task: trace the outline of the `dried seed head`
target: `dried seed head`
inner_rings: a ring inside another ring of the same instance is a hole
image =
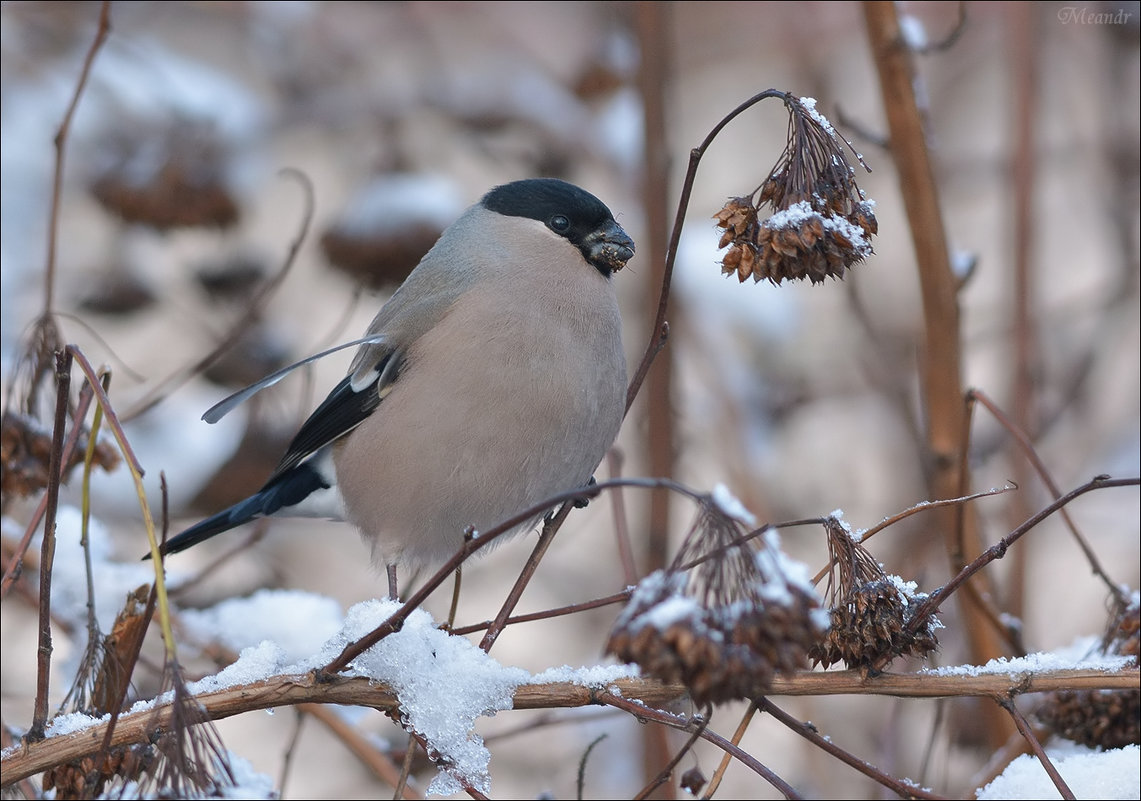
[[[151,767],[156,756],[154,748],[148,744],[113,746],[110,750],[48,769],[43,775],[43,790],[55,789],[55,798],[84,798],[115,797],[104,795],[104,789],[110,784],[117,781],[122,784],[132,779]]]
[[[1053,732],[1064,738],[1090,747],[1114,749],[1141,742],[1139,723],[1141,719],[1141,690],[1073,690],[1050,693],[1035,711],[1036,718]]]
[[[874,668],[901,654],[923,657],[937,648],[936,630],[940,625],[934,615],[913,636],[907,633],[912,614],[926,595],[916,592],[915,584],[887,574],[866,549],[856,541],[846,523],[834,515],[825,521],[830,557],[830,570],[826,595],[830,610],[830,627],[826,637],[817,643],[810,654],[813,663],[827,667],[842,661],[848,668]]]
[[[680,784],[682,788],[693,795],[699,794],[707,782],[701,770],[696,766],[685,771],[681,777]]]
[[[6,502],[12,498],[27,497],[47,486],[52,445],[52,433],[31,417],[14,411],[5,411],[0,419],[0,465],[3,469],[0,475],[0,497]],[[93,463],[110,473],[119,463],[119,453],[107,442],[97,440]],[[83,462],[88,436],[86,426],[68,463],[63,466],[63,479],[66,483],[68,473],[77,465]]]
[[[1135,592],[1128,602],[1121,602],[1116,605],[1102,642],[1103,652],[1133,657],[1133,667],[1137,666],[1141,641],[1141,597]]]
[[[109,778],[105,795],[112,798],[125,797],[127,785],[139,798],[224,798],[237,783],[228,752],[213,724],[200,704],[188,691],[177,665],[168,666],[167,679],[172,683],[173,701],[164,726],[155,726],[145,758],[129,764],[132,774],[119,773]]]
[[[790,116],[786,147],[762,185],[748,196],[731,198],[713,218],[724,231],[718,247],[730,247],[722,261],[723,274],[736,274],[741,282],[750,276],[756,281],[767,279],[776,285],[785,279],[806,279],[819,284],[827,277],[842,278],[845,270],[872,254],[871,237],[879,231],[874,212],[874,201],[867,200],[855,182],[853,170],[840,143],[844,141],[825,118],[816,111],[814,99],[785,97]],[[773,209],[772,216],[760,221],[760,209],[767,205]]]
[[[377,175],[364,182],[320,239],[321,247],[331,266],[372,288],[390,287],[402,282],[436,241],[447,226],[462,211],[455,186],[436,177],[412,173],[386,172]]]
[[[767,691],[775,675],[807,667],[807,654],[824,626],[818,602],[803,566],[792,562],[781,552],[777,535],[771,531],[765,534],[759,548],[747,536],[745,525],[721,502],[708,497],[670,570],[656,572],[641,581],[612,631],[606,650],[621,659],[639,664],[644,674],[686,685],[696,703],[703,704],[752,697]]]
[[[112,136],[107,148],[112,157],[99,170],[90,187],[92,194],[106,209],[127,222],[145,225],[161,231],[191,227],[226,228],[238,222],[240,211],[232,186],[230,145],[208,122],[178,119],[160,126],[129,126]]]
[[[1039,720],[1056,734],[1087,746],[1113,749],[1132,744],[1141,744],[1141,690],[1075,690],[1055,692],[1047,695],[1034,712]],[[1138,633],[1141,628],[1141,601],[1135,592],[1128,603],[1117,604],[1101,644],[1101,653],[1131,656],[1133,666],[1137,666],[1138,652]]]

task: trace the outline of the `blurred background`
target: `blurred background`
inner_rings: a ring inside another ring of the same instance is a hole
[[[690,151],[738,103],[769,87],[813,98],[873,170],[856,178],[877,209],[876,253],[839,283],[776,286],[721,276],[714,213],[762,183],[784,146],[787,114],[771,100],[738,117],[717,139],[699,168],[680,243],[670,304],[671,337],[599,477],[665,472],[703,492],[722,482],[764,522],[816,517],[838,510],[857,530],[926,499],[919,372],[924,333],[915,258],[859,3],[465,3],[112,3],[112,33],[95,61],[68,137],[59,212],[53,307],[64,339],[113,372],[111,395],[158,505],[160,472],[168,482],[173,531],[259,487],[299,423],[343,373],[352,355],[341,352],[286,380],[212,427],[198,419],[215,401],[280,366],[361,334],[382,301],[451,221],[493,185],[540,174],[566,178],[602,198],[638,244],[638,255],[618,277],[630,367],[642,358],[659,295],[658,272]],[[918,81],[953,262],[961,267],[963,381],[1010,411],[1019,359],[1013,324],[1019,291],[1030,309],[1033,442],[1063,493],[1101,473],[1123,478],[1141,473],[1139,346],[1139,4],[900,3],[918,64]],[[99,3],[4,2],[0,7],[2,348],[6,409],[29,326],[43,310],[55,136],[94,35]],[[182,604],[201,607],[268,586],[308,590],[348,606],[385,592],[354,530],[342,523],[274,520],[258,542],[218,567],[211,562],[249,535],[239,530],[177,557]],[[966,704],[830,696],[781,704],[866,760],[933,786],[966,793],[988,756]],[[571,796],[581,752],[602,732],[614,738],[590,757],[586,797],[626,797],[642,786],[640,727],[627,718],[565,713],[541,747],[508,731],[540,715],[504,713],[481,728],[492,750],[493,794],[503,797]],[[1104,629],[1106,595],[1063,525],[1050,519],[989,572],[1005,609],[1018,609],[1028,650],[1053,650]],[[684,499],[651,513],[649,494],[630,489],[572,514],[523,600],[523,613],[613,594],[628,584],[615,543],[616,513],[629,529],[640,575],[653,565],[646,537],[652,514],[664,515],[675,546],[695,514]],[[507,629],[492,655],[530,670],[597,663],[617,608]],[[872,797],[876,787],[767,720],[755,722],[742,745],[809,797]],[[1087,494],[1071,511],[1113,580],[1137,588],[1139,528],[1135,490]],[[324,729],[304,727],[284,797],[367,798],[385,791]],[[3,721],[26,726],[34,690],[35,609],[14,597],[3,605]],[[948,578],[943,542],[921,513],[881,533],[871,548],[887,569],[931,591]],[[466,570],[460,625],[492,617],[535,541],[528,536],[501,547]],[[132,562],[145,548],[133,487],[123,469],[96,478],[94,515],[106,525],[119,558]],[[270,776],[280,775],[293,719],[247,714],[219,725],[227,745]],[[994,417],[977,409],[971,434],[974,490],[1030,474]],[[992,543],[1050,500],[1040,481],[1020,479],[1021,492],[976,502],[984,541]],[[1029,284],[1016,291],[1016,162],[1022,155],[1030,166]],[[783,546],[815,572],[828,557],[819,528],[787,528]],[[755,775],[735,766],[726,779],[725,797],[776,797]],[[952,605],[944,609],[943,665],[966,660]],[[29,518],[32,500],[5,499],[5,540]],[[360,727],[398,742],[396,727],[376,713]],[[714,725],[728,735],[739,715],[729,706]],[[438,620],[447,615],[447,591],[427,603]],[[203,369],[195,363],[228,340],[233,346]],[[661,103],[661,124],[646,123],[646,104]],[[700,750],[707,776],[719,757]]]

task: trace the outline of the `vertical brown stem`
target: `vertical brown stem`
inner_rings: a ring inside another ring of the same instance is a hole
[[[1007,6],[1007,19],[1012,45],[1011,52],[1014,93],[1014,110],[1012,150],[1013,210],[1013,264],[1014,268],[1013,309],[1014,362],[1012,372],[1013,423],[1033,442],[1037,428],[1036,411],[1034,405],[1034,385],[1038,364],[1035,332],[1031,316],[1031,303],[1034,293],[1031,271],[1033,223],[1033,204],[1037,78],[1035,21],[1038,13],[1032,4],[1012,3]],[[1016,442],[1012,442],[1009,449],[1013,479],[1024,491],[1011,497],[1008,518],[1012,528],[1033,513],[1029,491],[1034,471],[1021,452]],[[1004,604],[1011,615],[1022,618],[1026,576],[1026,549],[1015,549]]]
[[[72,120],[88,79],[95,58],[110,32],[110,0],[105,0],[101,5],[95,37],[86,55],[76,87],[62,121],[53,141],[55,152],[55,163],[48,230],[47,257],[44,279],[44,316],[50,315],[53,310],[56,269],[56,247],[58,239],[58,224],[66,145]]]
[[[51,655],[53,649],[51,631],[51,585],[55,546],[56,513],[63,470],[62,454],[70,393],[70,372],[72,359],[69,352],[56,352],[56,384],[57,398],[51,452],[50,452],[45,520],[41,552],[39,598],[39,632],[37,658],[37,689],[34,704],[33,720],[28,737],[34,740],[43,738],[47,721]]]
[[[877,67],[894,160],[898,173],[903,203],[906,209],[919,273],[925,330],[920,379],[926,416],[926,464],[928,491],[932,500],[954,497],[958,490],[963,438],[966,423],[961,378],[960,326],[956,279],[951,269],[941,210],[921,115],[915,96],[915,74],[910,52],[902,38],[894,2],[864,2],[869,41]],[[935,509],[933,516],[938,531],[943,535],[955,572],[982,551],[976,515],[968,504]],[[959,594],[972,659],[980,665],[1001,654],[1000,640],[986,618],[981,600],[993,596],[983,577],[972,578],[973,592]],[[994,748],[1000,746],[1012,732],[1010,721],[992,706],[985,706],[987,734]]]
[[[668,8],[665,3],[648,0],[637,3],[636,19],[641,49],[641,66],[638,78],[644,113],[644,149],[643,206],[645,210],[648,248],[642,250],[650,267],[648,274],[647,304],[654,298],[653,288],[661,286],[665,278],[666,262],[665,245],[669,234],[667,205],[669,162],[665,131],[665,87],[669,69]],[[667,349],[647,374],[647,463],[650,476],[672,477],[674,446],[672,395],[672,360]],[[665,492],[651,492],[649,496],[649,519],[646,558],[647,573],[662,568],[668,563],[669,507],[670,495]],[[666,728],[648,726],[645,732],[645,775],[651,780],[671,757]],[[668,781],[655,791],[655,797],[676,797],[676,786]],[[645,319],[654,319],[656,308],[647,306]]]

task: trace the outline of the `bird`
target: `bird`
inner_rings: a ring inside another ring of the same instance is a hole
[[[256,494],[182,531],[160,547],[163,555],[171,555],[254,519],[271,515],[343,518],[356,526],[371,547],[373,563],[387,572],[389,597],[397,598],[397,567],[429,567],[457,553],[467,530],[482,531],[561,492],[587,486],[618,433],[624,416],[627,377],[620,314],[612,277],[635,255],[635,244],[601,200],[574,184],[554,178],[530,178],[495,186],[450,225],[372,320],[346,374],[301,426],[267,481]],[[279,380],[277,373],[233,397],[241,399]],[[516,533],[535,527],[542,514],[514,529]]]

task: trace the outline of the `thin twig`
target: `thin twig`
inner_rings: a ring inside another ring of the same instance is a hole
[[[699,716],[695,718],[687,718],[630,701],[628,698],[605,692],[597,695],[599,702],[624,710],[641,722],[650,721],[689,732],[700,729],[701,738],[718,746],[747,766],[768,782],[788,799],[797,799],[801,797],[790,785],[750,754],[709,729],[704,719]]]
[[[707,801],[712,798],[719,786],[731,762],[731,756],[726,752],[702,794],[703,801]],[[739,746],[740,742],[748,728],[758,709],[756,702],[751,701],[731,739],[732,744]]]
[[[569,605],[511,617],[506,621],[505,626],[550,619],[628,601],[633,590],[627,589],[620,592],[604,597]],[[483,622],[450,629],[451,633],[457,635],[464,635],[485,630],[491,627],[492,621]]]
[[[907,634],[914,635],[920,627],[927,624],[928,617],[936,611],[944,601],[972,576],[992,561],[1002,558],[1010,546],[1045,519],[1081,495],[1094,490],[1110,488],[1141,485],[1141,478],[1112,479],[1106,476],[1099,476],[1078,487],[1047,506],[993,546],[987,549],[946,584],[933,593],[919,605],[905,628]]]
[[[73,118],[85,88],[95,59],[111,30],[110,17],[110,0],[104,0],[101,5],[94,39],[86,54],[74,92],[53,140],[55,152],[55,158],[48,229],[47,256],[45,275],[43,316],[51,315],[53,309],[57,259],[56,255],[66,146]]]
[[[336,708],[322,704],[302,704],[298,707],[303,709],[316,720],[321,723],[363,764],[380,780],[391,786],[396,787],[399,780],[400,771],[390,757],[377,748],[376,744],[359,731],[357,727],[348,723]],[[411,788],[405,787],[401,797],[405,799],[417,799],[423,797]]]
[[[6,598],[16,580],[22,572],[23,559],[46,511],[48,499],[46,492],[40,499],[26,526],[23,534],[15,549],[4,574],[3,580],[0,584],[0,600]],[[94,394],[86,383],[79,395],[75,410],[72,415],[72,424],[62,451],[61,464],[70,464],[79,439],[83,432],[82,422],[85,418]]]
[[[393,799],[399,799],[407,792],[409,780],[416,753],[420,746],[418,740],[411,734],[409,734],[400,770],[394,786]]]
[[[576,775],[576,796],[577,801],[583,801],[584,797],[586,766],[589,757],[594,748],[609,736],[604,733],[597,737],[588,745],[579,761],[578,768]]]
[[[1017,489],[1012,483],[1008,483],[1002,487],[993,488],[975,493],[953,498],[931,501],[922,501],[896,514],[886,518],[876,525],[862,533],[858,541],[861,545],[882,530],[914,514],[955,504],[963,503],[982,498],[1005,493]],[[818,583],[831,569],[831,565],[826,565],[813,579],[813,584]]]
[[[1062,493],[1024,430],[1011,421],[997,404],[982,390],[972,388],[967,392],[968,403],[977,402],[984,406],[1007,432],[1012,436],[1055,500],[1059,499]],[[1060,509],[1059,513],[1090,565],[1092,572],[1101,579],[1109,591],[1119,602],[1126,603],[1128,599],[1122,587],[1111,579],[1102,566],[1093,549],[1082,535],[1066,509]]]
[[[965,0],[961,0],[958,4],[958,12],[955,25],[943,38],[933,41],[921,47],[913,48],[913,52],[920,55],[927,55],[948,50],[955,44],[966,30],[967,16],[967,8]]]
[[[1035,737],[1028,723],[1011,699],[998,697],[994,700],[1009,713],[1019,732],[1028,744],[1032,752],[1042,765],[1063,798],[1069,801],[1075,801],[1075,796],[1045,752],[1037,737]]]
[[[711,708],[707,707],[703,714],[697,717],[697,725],[689,738],[673,757],[645,787],[633,797],[633,801],[641,801],[647,798],[660,786],[670,780],[673,772],[686,754],[690,752],[696,743],[703,735],[709,724]]]
[[[573,507],[572,503],[566,501],[554,516],[546,520],[534,549],[522,569],[497,615],[481,640],[479,648],[488,651],[502,632],[511,613],[517,605],[526,587],[534,575],[539,563],[551,545],[556,534]]]
[[[243,316],[236,321],[218,344],[195,363],[181,368],[155,384],[145,396],[123,413],[122,419],[129,420],[141,415],[163,400],[169,393],[206,369],[231,349],[252,325],[258,320],[263,309],[291,271],[308,234],[314,214],[315,204],[312,184],[307,175],[299,170],[290,168],[280,171],[283,177],[293,178],[302,187],[304,204],[300,225],[278,272],[261,286],[250,300]]]
[[[623,578],[627,585],[634,585],[638,579],[638,571],[633,552],[629,530],[629,523],[626,512],[624,495],[621,488],[617,488],[611,495],[611,504],[617,548],[623,571]],[[608,470],[611,477],[616,478],[622,475],[623,455],[615,446],[608,451],[607,460]]]
[[[294,708],[294,726],[283,754],[278,783],[276,789],[284,797],[286,783],[293,761],[307,714],[306,705],[299,705]]]
[[[673,270],[682,230],[699,164],[704,154],[721,131],[738,116],[764,99],[778,97],[785,101],[789,96],[787,92],[770,89],[755,95],[742,103],[718,122],[699,146],[691,150],[688,167],[682,186],[666,256],[659,301],[654,324],[651,328],[651,340],[627,390],[627,410],[631,406],[662,343],[668,328],[664,327]]]
[[[812,724],[800,721],[782,710],[763,696],[755,700],[759,709],[771,715],[792,730],[826,752],[904,798],[942,799],[944,797],[927,790],[899,780],[881,771],[874,766],[839,747],[829,738],[821,735]]]

